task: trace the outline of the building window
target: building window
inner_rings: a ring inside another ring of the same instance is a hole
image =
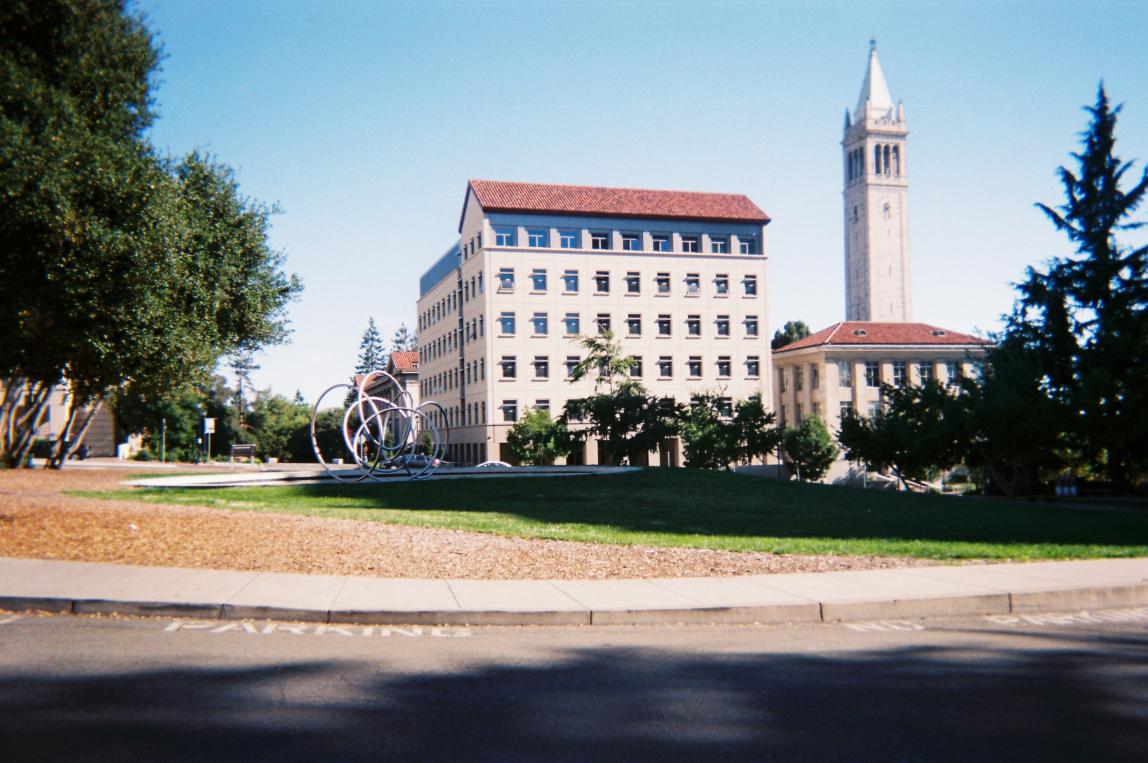
[[[532,229],[527,231],[528,239],[528,246],[536,248],[547,247],[548,231],[544,229]]]
[[[535,312],[532,317],[533,331],[535,335],[543,336],[548,334],[548,314],[544,312]]]
[[[729,378],[731,375],[731,363],[730,356],[719,356],[716,363],[717,371],[718,378]]]
[[[598,333],[601,334],[611,330],[611,317],[609,313],[598,313],[595,320]]]
[[[686,274],[685,281],[687,296],[699,296],[700,292],[700,277],[697,273]]]
[[[752,237],[739,237],[739,253],[745,255],[752,255],[757,253],[756,239]]]
[[[628,336],[640,336],[642,329],[642,323],[640,314],[629,314],[627,317],[627,330]]]
[[[820,402],[811,402],[811,412],[814,417],[820,418],[821,414]]]
[[[513,292],[515,285],[515,277],[513,268],[501,268],[498,273],[499,285],[499,292]]]
[[[577,366],[580,361],[579,356],[567,356],[565,363],[566,373],[567,378],[572,378],[575,372]]]
[[[629,294],[640,294],[640,276],[638,272],[631,272],[633,271],[627,273],[625,278],[626,288],[626,292]]]
[[[843,418],[847,416],[852,414],[853,410],[853,405],[851,401],[841,401],[839,404],[839,416]]]
[[[837,361],[838,373],[839,387],[844,388],[849,388],[853,386],[853,372],[851,363],[844,361]]]
[[[787,426],[787,410],[785,405],[779,406],[778,425],[783,428]]]
[[[670,292],[670,277],[669,273],[658,273],[655,279],[656,291],[658,295],[668,295]]]
[[[760,374],[760,363],[759,356],[748,356],[745,361],[747,378],[759,378]]]
[[[730,334],[730,323],[728,315],[718,315],[715,320],[716,335],[720,337],[728,337]]]
[[[685,253],[697,253],[699,250],[699,240],[697,236],[682,236],[682,251]]]
[[[545,269],[534,269],[531,274],[532,290],[536,292],[545,292],[547,289],[547,273]]]
[[[641,378],[643,374],[643,369],[642,358],[639,356],[635,356],[629,368],[629,376],[633,378]]]
[[[516,379],[516,356],[503,356],[500,363],[502,379]]]
[[[660,356],[658,362],[659,377],[665,379],[672,378],[672,356]]]
[[[718,399],[718,413],[721,418],[731,418],[733,415],[733,405],[732,398],[728,397],[722,397]]]
[[[947,376],[946,386],[951,387],[955,387],[962,376],[959,364],[957,361],[945,361],[946,371],[946,378]]]
[[[881,405],[880,401],[871,401],[868,406],[868,418],[876,418],[879,414]]]
[[[609,238],[610,240],[610,234],[605,232],[591,232],[591,248],[595,250],[606,250],[610,249]]]
[[[495,227],[495,232],[496,246],[508,247],[515,246],[516,229],[511,227]]]
[[[928,385],[934,381],[934,372],[933,363],[923,361],[918,363],[917,369],[921,385]]]
[[[579,231],[559,231],[560,247],[564,249],[573,249],[578,248]]]
[[[795,410],[795,424],[800,425],[804,417],[804,409],[802,403],[796,403]]]
[[[595,278],[595,292],[598,294],[607,294],[610,290],[610,279],[608,271],[596,271]]]
[[[865,361],[865,371],[866,385],[869,387],[876,387],[880,386],[880,369],[879,362],[875,361]]]
[[[687,374],[690,379],[699,379],[702,375],[702,360],[701,356],[690,356],[687,361]]]
[[[567,293],[577,293],[579,290],[579,278],[578,271],[574,270],[566,270],[563,275],[563,281],[564,291]]]
[[[515,312],[502,312],[499,319],[500,323],[500,332],[504,335],[514,335],[516,331],[515,320]]]
[[[653,252],[670,252],[670,238],[666,235],[654,235],[651,238]]]
[[[657,328],[658,336],[671,336],[672,329],[671,324],[671,316],[668,314],[659,314],[657,320]]]
[[[750,315],[745,318],[744,322],[746,334],[747,337],[757,337],[759,334],[759,328],[758,317],[755,315]]]
[[[810,387],[812,390],[816,390],[820,388],[820,370],[818,365],[810,365]]]
[[[534,408],[538,411],[548,413],[550,412],[550,403],[549,399],[538,399],[535,403]]]
[[[565,332],[567,335],[574,336],[580,334],[580,317],[579,313],[566,313],[564,318]]]
[[[701,324],[700,315],[689,315],[686,320],[687,336],[698,337],[701,335]]]
[[[757,275],[745,275],[743,278],[743,288],[745,296],[756,296],[758,292]]]
[[[714,280],[715,294],[719,296],[724,296],[728,295],[729,289],[729,282],[728,275],[724,274],[717,274]]]
[[[533,362],[535,379],[549,379],[549,367],[548,356],[536,356]]]
[[[622,249],[625,251],[640,251],[641,247],[641,240],[639,235],[635,234],[622,234]]]
[[[517,404],[516,400],[503,400],[501,407],[504,422],[515,422],[517,419]]]
[[[784,392],[788,390],[786,368],[778,369],[778,388],[780,392]]]
[[[801,366],[797,366],[793,368],[794,382],[794,387],[795,391],[803,391],[803,370]]]
[[[715,238],[711,237],[711,253],[720,254],[728,253],[728,239],[724,238]]]
[[[894,386],[903,386],[907,384],[907,363],[904,361],[894,361],[892,365],[892,378]]]

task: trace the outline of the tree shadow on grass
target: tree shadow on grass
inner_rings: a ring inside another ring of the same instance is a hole
[[[348,507],[427,511],[492,512],[517,516],[542,524],[587,524],[640,532],[792,538],[856,539],[1140,547],[1138,553],[1148,553],[1148,514],[1082,512],[1047,504],[861,490],[834,486],[801,484],[716,472],[653,469],[635,473],[586,477],[433,480],[424,482],[356,485],[309,485],[286,488],[297,495],[337,505],[342,498]]]
[[[92,673],[6,671],[0,674],[0,734],[10,760],[547,760],[1032,760],[1141,760],[1148,743],[1143,655],[1148,651],[1148,636],[1102,641],[1092,636],[1086,648],[903,648],[845,654],[705,654],[637,648],[572,649],[545,665],[516,665],[482,661],[454,672],[396,672],[383,661],[312,661],[240,667],[199,666]]]

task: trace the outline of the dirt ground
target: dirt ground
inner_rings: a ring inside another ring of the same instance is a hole
[[[627,546],[510,538],[478,533],[397,526],[382,523],[76,497],[65,491],[114,489],[132,470],[70,467],[58,472],[35,470],[0,471],[0,556],[184,567],[371,576],[393,578],[484,579],[586,579],[720,576],[924,566],[935,562],[891,557],[809,556]]]

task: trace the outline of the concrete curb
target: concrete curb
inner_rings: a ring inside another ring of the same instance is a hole
[[[339,624],[416,625],[578,625],[820,623],[945,616],[1000,615],[1026,612],[1113,608],[1148,604],[1148,559],[921,568],[839,573],[812,573],[722,578],[586,581],[430,581],[161,568],[0,558],[0,610],[64,613],[137,615],[213,620],[276,620]]]

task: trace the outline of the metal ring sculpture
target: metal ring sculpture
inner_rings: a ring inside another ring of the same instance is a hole
[[[348,383],[332,385],[319,396],[312,409],[310,432],[313,452],[327,474],[337,482],[352,483],[396,477],[414,480],[428,478],[441,463],[449,443],[449,427],[445,409],[437,402],[431,400],[414,407],[412,396],[386,371],[374,371],[362,378],[357,387]],[[317,436],[318,415],[325,398],[337,389],[355,393],[355,399],[346,405],[341,421],[342,444],[354,463],[354,467],[342,469],[333,468],[334,453],[324,455]],[[397,392],[393,400],[370,395],[366,392],[379,377],[389,382]]]

